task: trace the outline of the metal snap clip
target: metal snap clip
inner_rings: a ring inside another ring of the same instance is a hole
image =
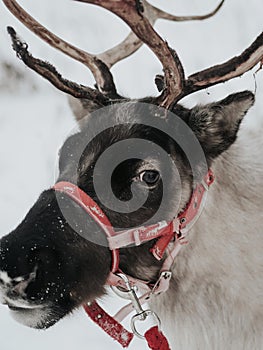
[[[161,329],[161,322],[157,314],[150,310],[146,310],[141,313],[139,313],[133,316],[131,320],[131,328],[133,332],[138,338],[143,339],[145,338],[144,335],[140,334],[136,327],[136,322],[139,321],[144,321],[150,316],[152,316],[155,320],[159,329]]]

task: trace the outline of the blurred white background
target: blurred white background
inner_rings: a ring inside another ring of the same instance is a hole
[[[6,25],[12,25],[29,45],[29,49],[35,56],[52,62],[65,77],[87,85],[94,85],[93,77],[84,67],[54,50],[34,36],[15,19],[1,3],[0,8],[0,177],[1,184],[0,205],[0,236],[10,232],[22,219],[42,190],[52,185],[55,180],[55,169],[58,149],[67,135],[75,124],[65,96],[23,65],[16,57],[12,49],[6,30]],[[204,21],[179,23],[162,21],[158,21],[156,29],[178,53],[184,65],[187,75],[221,62],[241,53],[259,34],[263,28],[262,21],[263,5],[262,0],[226,0],[224,6],[216,16]],[[105,50],[122,40],[128,32],[127,26],[119,19],[106,11],[93,6],[66,0],[23,0],[19,2],[38,20],[63,38],[88,51],[95,53]],[[0,324],[1,350],[43,350],[48,348],[79,349],[120,349],[119,345],[110,339],[80,311],[76,312],[45,332],[28,329],[13,321],[5,307],[0,305]],[[161,65],[148,49],[144,47],[135,54],[115,66],[113,72],[119,93],[131,97],[140,97],[156,94],[154,83],[154,75],[161,73]],[[242,77],[195,94],[182,102],[188,106],[222,98],[230,93],[247,89],[254,91],[256,86],[256,104],[246,118],[244,127],[255,128],[263,125],[263,71],[254,76],[255,69]],[[217,6],[219,0],[156,0],[150,2],[176,15],[205,14]],[[141,341],[137,340],[132,344],[131,349],[147,349],[146,345]],[[110,297],[103,300],[109,310],[114,310],[115,300]]]

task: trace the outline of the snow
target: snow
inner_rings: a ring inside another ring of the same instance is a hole
[[[84,67],[50,48],[21,25],[1,4],[0,9],[0,145],[1,185],[0,208],[0,235],[10,232],[21,220],[43,189],[47,188],[53,184],[56,174],[57,155],[59,148],[75,124],[65,96],[28,69],[14,56],[5,27],[12,24],[21,36],[29,43],[30,49],[36,56],[52,62],[65,77],[87,85],[95,84],[91,75]],[[200,22],[173,23],[162,21],[158,22],[156,28],[178,53],[183,62],[187,75],[216,63],[220,63],[242,52],[256,37],[262,30],[262,10],[263,5],[261,0],[227,0],[222,10],[213,18]],[[41,22],[66,39],[82,48],[97,53],[119,42],[128,32],[127,26],[114,16],[103,10],[84,4],[62,0],[51,1],[23,0],[19,1]],[[98,350],[107,348],[120,349],[119,345],[114,342],[86,317],[81,310],[61,321],[57,325],[46,331],[37,331],[23,327],[11,319],[8,311],[4,306],[0,306],[0,319],[1,349],[40,350],[59,347],[68,350],[76,347],[80,350],[94,347]],[[154,76],[161,72],[160,64],[147,48],[142,48],[139,52],[114,67],[113,72],[120,93],[133,97],[155,94]],[[219,99],[230,93],[244,89],[256,90],[256,105],[246,119],[246,126],[253,128],[263,124],[263,97],[263,74],[261,70],[255,77],[252,73],[193,95],[184,101],[187,106]],[[181,15],[206,13],[215,7],[218,1],[176,0],[156,0],[151,2],[171,12]],[[117,311],[118,302],[111,296],[104,300],[103,305],[113,313]],[[147,349],[141,340],[135,340],[129,349]],[[7,63],[16,66],[16,74],[12,74],[6,68]]]

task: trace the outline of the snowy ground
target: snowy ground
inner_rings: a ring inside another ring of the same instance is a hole
[[[54,63],[64,76],[85,84],[94,84],[91,75],[81,66],[49,48],[30,33],[11,16],[1,3],[0,8],[0,162],[1,169],[0,176],[1,185],[0,206],[0,236],[11,231],[21,220],[43,189],[49,187],[55,180],[57,151],[68,133],[74,126],[74,120],[67,104],[66,97],[27,69],[17,60],[10,47],[9,39],[5,29],[6,25],[13,25],[30,45],[30,49],[36,55]],[[159,22],[157,28],[162,35],[179,53],[188,74],[224,60],[238,54],[253,41],[262,30],[262,17],[263,5],[262,0],[226,0],[226,4],[218,15],[204,22],[177,23]],[[92,52],[98,52],[120,41],[129,30],[120,21],[105,11],[94,7],[65,0],[50,1],[20,0],[22,4],[39,20],[64,38]],[[45,332],[28,329],[14,322],[10,317],[7,309],[0,306],[0,324],[1,350],[29,350],[61,347],[65,350],[75,348],[79,350],[93,348],[99,349],[117,349],[121,348],[105,335],[80,311],[60,322],[56,326]],[[153,82],[154,75],[161,72],[160,65],[147,48],[143,48],[132,57],[117,65],[113,70],[120,93],[133,97],[156,93]],[[252,112],[246,117],[247,128],[262,125],[263,113],[263,72],[259,72],[255,79],[251,72],[230,82],[199,93],[185,100],[185,104],[189,106],[223,97],[229,93],[245,89],[256,90],[257,103]],[[160,1],[155,0],[154,4],[162,4],[163,8],[177,14],[202,14],[215,7],[218,1],[205,0],[201,1],[166,0]],[[4,69],[6,63],[14,64],[19,74],[12,74]],[[147,349],[143,342],[136,340],[130,349]],[[111,298],[104,303],[113,307],[117,302]]]

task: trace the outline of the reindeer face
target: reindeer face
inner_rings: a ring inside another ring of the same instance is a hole
[[[171,220],[187,203],[194,183],[201,179],[207,169],[206,160],[211,164],[212,159],[229,147],[235,139],[239,124],[246,111],[253,102],[253,95],[247,91],[230,97],[217,104],[196,108],[191,111],[179,106],[175,110],[179,116],[169,116],[165,119],[159,119],[162,110],[149,104],[134,102],[114,105],[89,116],[81,125],[81,131],[67,139],[61,150],[59,166],[60,172],[58,181],[68,181],[77,185],[97,202],[108,217],[116,230],[134,227],[164,220]],[[28,326],[36,328],[48,328],[81,304],[101,296],[105,293],[104,286],[111,267],[111,255],[104,233],[78,205],[66,196],[50,189],[42,193],[23,221],[15,230],[0,241],[0,287],[2,303],[7,304],[16,320]],[[155,279],[162,263],[155,260],[148,249],[155,243],[150,242],[140,246],[121,249],[120,267],[125,272],[136,277],[148,280]],[[171,127],[181,135],[181,143],[170,135]],[[205,157],[195,135],[196,133],[206,153]],[[211,117],[214,113],[214,123],[211,129]],[[213,138],[209,139],[212,131],[217,138]]]

